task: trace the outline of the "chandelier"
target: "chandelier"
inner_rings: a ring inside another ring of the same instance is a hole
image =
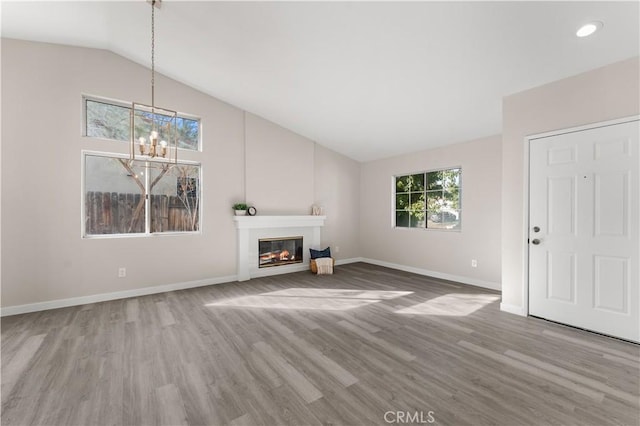
[[[177,141],[176,134],[177,112],[156,106],[155,101],[155,8],[160,6],[160,0],[147,0],[151,5],[151,105],[133,102],[131,112],[131,130],[130,159],[135,160],[137,155],[148,160],[164,161],[177,163]]]

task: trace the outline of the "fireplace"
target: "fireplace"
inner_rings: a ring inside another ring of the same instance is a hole
[[[252,278],[270,276],[293,272],[308,270],[309,266],[309,259],[307,255],[296,256],[297,261],[302,258],[302,262],[283,265],[279,267],[260,267],[260,240],[275,239],[283,239],[291,237],[303,238],[302,253],[308,253],[309,248],[321,249],[321,230],[325,223],[326,216],[299,215],[277,216],[257,215],[255,216],[233,216],[237,232],[237,281],[246,281]],[[270,248],[264,251],[274,251]]]
[[[258,258],[259,268],[287,265],[303,262],[303,236],[296,236],[294,237],[271,238],[265,239],[259,239],[258,244],[259,251]]]

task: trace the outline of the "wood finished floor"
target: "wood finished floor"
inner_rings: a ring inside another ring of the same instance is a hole
[[[640,349],[635,345],[531,318],[524,318],[499,312],[499,293],[360,263],[338,267],[334,276],[316,276],[300,273],[2,318],[2,425],[385,425],[385,412],[388,420],[398,419],[396,412],[422,413],[422,422],[434,418],[439,425],[638,425],[640,421],[639,385]]]

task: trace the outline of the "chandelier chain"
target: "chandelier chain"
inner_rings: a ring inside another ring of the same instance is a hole
[[[152,9],[151,24],[151,87],[152,91],[151,96],[151,106],[154,107],[155,105],[155,44],[155,4],[156,0],[152,0],[151,5]]]

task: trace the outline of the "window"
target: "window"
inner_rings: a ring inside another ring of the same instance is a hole
[[[460,168],[453,168],[399,176],[395,176],[395,227],[444,229],[449,230],[460,229],[461,223],[461,205],[460,201],[461,189],[461,176],[462,172]]]
[[[109,101],[94,98],[84,97],[85,127],[84,131],[86,136],[93,137],[111,139],[129,142],[131,130],[131,105],[123,102]],[[179,114],[176,120],[177,146],[182,149],[191,150],[199,150],[200,130],[200,120],[196,118],[190,118]],[[140,133],[148,134],[151,129],[135,129]]]
[[[84,153],[84,236],[124,234],[140,234],[144,235],[161,233],[196,232],[200,230],[200,164],[181,162],[177,164],[135,160],[104,154]]]

